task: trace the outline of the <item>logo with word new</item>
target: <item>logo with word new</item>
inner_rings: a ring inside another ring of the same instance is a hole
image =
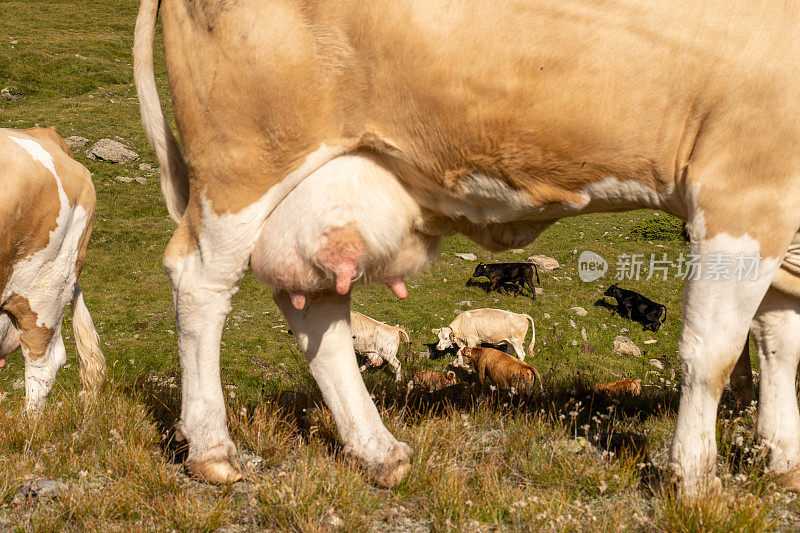
[[[585,282],[591,282],[601,278],[608,272],[609,268],[608,262],[600,255],[591,251],[582,251],[578,258],[578,274],[581,280]]]

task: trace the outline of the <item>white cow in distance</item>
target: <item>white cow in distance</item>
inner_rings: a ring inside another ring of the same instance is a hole
[[[439,341],[437,345],[437,350],[445,350],[455,345],[460,349],[467,347],[477,347],[484,343],[495,345],[508,345],[513,347],[516,355],[521,361],[525,359],[524,342],[530,322],[531,338],[527,354],[531,356],[535,341],[535,329],[533,320],[531,316],[498,309],[484,308],[462,312],[447,327],[432,329],[432,332],[438,336]]]
[[[362,372],[368,368],[381,366],[385,360],[395,371],[395,381],[401,381],[401,366],[397,356],[402,338],[407,342],[410,342],[407,331],[402,327],[385,324],[360,313],[351,310],[351,327],[354,343],[355,353],[367,358],[367,363],[360,368]]]

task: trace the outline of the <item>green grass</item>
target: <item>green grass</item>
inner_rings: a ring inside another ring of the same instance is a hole
[[[0,127],[54,125],[63,136],[123,137],[142,157],[132,164],[114,165],[88,160],[79,149],[75,157],[92,171],[98,198],[96,222],[81,282],[109,360],[111,384],[101,410],[84,412],[75,398],[79,385],[70,324],[64,329],[70,360],[60,373],[43,418],[32,421],[19,414],[23,391],[13,387],[23,375],[22,356],[14,353],[0,372],[0,441],[0,526],[24,530],[85,529],[211,530],[236,523],[245,529],[310,530],[431,527],[436,530],[540,529],[595,530],[761,530],[798,527],[798,501],[763,477],[763,453],[753,441],[755,413],[720,413],[719,468],[725,491],[696,504],[679,501],[663,481],[669,442],[675,421],[680,365],[677,355],[682,280],[623,280],[619,283],[668,306],[668,322],[655,335],[594,305],[615,274],[615,258],[624,253],[674,257],[688,251],[674,219],[644,211],[586,216],[560,221],[524,250],[491,255],[460,236],[447,240],[431,269],[407,279],[410,297],[399,303],[385,287],[357,287],[353,294],[354,308],[387,323],[405,325],[412,339],[402,354],[404,369],[444,369],[448,360],[419,357],[436,338],[429,330],[448,324],[460,309],[492,306],[533,315],[538,333],[532,362],[544,377],[545,392],[523,400],[465,384],[446,397],[424,395],[393,384],[389,370],[373,370],[365,376],[389,428],[417,451],[408,477],[396,490],[378,489],[341,454],[330,414],[323,408],[305,362],[271,298],[271,292],[249,275],[243,279],[222,339],[222,378],[229,401],[231,434],[241,448],[258,454],[263,461],[247,470],[246,481],[229,488],[210,487],[184,478],[179,463],[182,451],[170,438],[170,428],[178,413],[180,377],[170,287],[161,267],[161,254],[173,230],[155,176],[139,170],[140,162],[158,166],[141,130],[132,79],[130,50],[137,2],[117,0],[0,2],[0,88],[9,87],[22,98],[17,102],[0,101]],[[471,250],[482,260],[521,260],[537,252],[557,258],[562,268],[541,276],[544,293],[536,299],[484,293],[478,286],[465,286],[475,264],[453,256]],[[48,501],[20,501],[13,498],[26,479],[59,478],[69,485],[67,493]],[[591,385],[624,378],[642,379],[642,397],[612,400],[591,395]],[[611,262],[610,276],[590,284],[579,281],[576,256],[584,250],[595,251]],[[625,331],[645,351],[641,359],[613,355],[612,339]],[[149,177],[146,185],[113,181],[117,175]],[[596,353],[581,355],[582,328]],[[165,99],[166,79],[159,63],[156,76]],[[572,305],[587,308],[587,317],[569,315]],[[660,359],[666,368],[657,372],[648,360]],[[727,391],[722,406],[732,405]]]

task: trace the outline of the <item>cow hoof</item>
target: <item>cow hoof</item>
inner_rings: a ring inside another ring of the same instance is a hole
[[[798,467],[783,473],[777,474],[770,474],[770,476],[774,482],[786,490],[797,493],[800,493],[800,467]]]
[[[214,454],[207,459],[197,460],[187,460],[185,467],[187,471],[191,476],[208,483],[217,484],[230,484],[242,480],[242,467],[236,457],[235,448],[232,444],[233,451],[225,454]]]
[[[410,467],[410,460],[413,455],[413,451],[406,443],[398,442],[392,448],[384,462],[374,466],[370,469],[370,473],[375,483],[381,486],[390,488],[395,486],[400,483]]]

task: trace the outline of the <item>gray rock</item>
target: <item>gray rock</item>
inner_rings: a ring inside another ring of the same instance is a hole
[[[582,317],[587,316],[588,313],[585,308],[579,306],[575,306],[570,308],[569,311],[571,314],[576,315]]]
[[[664,370],[664,365],[659,359],[653,358],[649,360],[649,364],[659,370]]]
[[[535,287],[534,292],[537,296],[545,293],[545,291],[543,288],[539,287]]]
[[[588,334],[586,329],[585,328],[581,328],[581,336],[584,342],[588,341]]]
[[[254,452],[247,450],[241,450],[238,454],[238,458],[243,467],[248,470],[252,470],[260,468],[263,463],[263,458],[259,455]]]
[[[528,258],[528,261],[536,265],[539,270],[546,273],[552,272],[556,269],[560,268],[559,262],[555,259],[551,257],[544,255],[533,255]]]
[[[21,98],[20,94],[14,89],[7,87],[3,87],[5,88],[0,89],[0,99],[11,102],[18,102]]]
[[[90,147],[86,152],[86,156],[91,159],[98,161],[102,161],[114,163],[130,163],[138,159],[140,155],[126,147],[120,142],[110,139],[105,138],[99,140]]]
[[[71,150],[77,148],[82,147],[89,143],[89,139],[79,136],[70,136],[65,139],[66,144],[68,145]]]
[[[477,256],[475,254],[471,253],[454,253],[455,256],[461,259],[468,261],[475,261],[477,260]]]
[[[141,177],[136,177],[133,179],[136,183],[144,185],[148,182],[147,178]]]
[[[140,171],[152,173],[156,171],[150,164],[146,163],[143,163],[139,164],[139,169]]]
[[[56,480],[43,479],[28,482],[22,485],[14,500],[33,498],[53,498],[58,496],[67,490],[67,485],[60,481]]]
[[[129,177],[125,176],[117,176],[113,179],[118,182],[125,183],[130,183],[134,181],[134,178]]]
[[[613,352],[618,355],[637,357],[641,357],[642,355],[641,349],[629,338],[621,335],[615,338],[613,342]]]
[[[466,300],[464,301],[460,301],[455,304],[455,306],[460,307],[472,307],[474,302]]]

